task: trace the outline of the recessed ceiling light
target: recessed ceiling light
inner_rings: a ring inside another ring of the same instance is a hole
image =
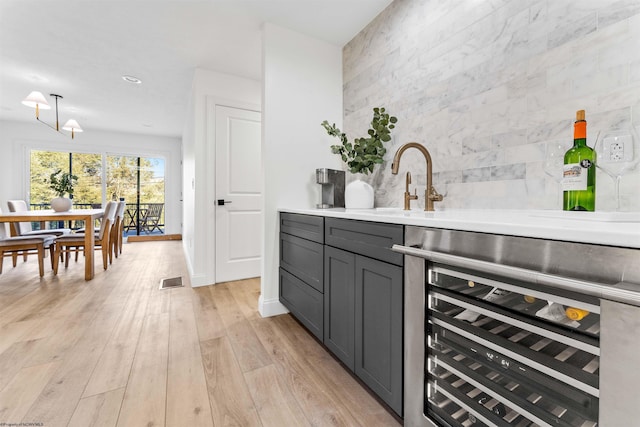
[[[123,75],[122,78],[124,81],[135,84],[141,84],[142,82],[140,79],[134,76],[128,75]]]

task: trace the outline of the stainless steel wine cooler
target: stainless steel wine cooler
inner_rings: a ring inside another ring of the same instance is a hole
[[[406,227],[405,245],[393,249],[411,256],[405,258],[405,426],[548,426],[579,427],[640,425],[636,412],[640,405],[640,250],[458,231]]]

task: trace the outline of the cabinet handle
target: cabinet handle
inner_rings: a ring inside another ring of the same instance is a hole
[[[628,304],[640,307],[640,292],[624,288],[633,288],[640,290],[640,285],[628,282],[620,282],[614,285],[607,286],[594,282],[564,277],[512,266],[505,265],[449,254],[395,244],[391,249],[396,252],[458,267],[473,269],[514,279],[551,286],[570,291],[612,301]]]

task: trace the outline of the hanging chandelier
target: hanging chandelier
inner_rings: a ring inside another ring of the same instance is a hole
[[[60,95],[54,94],[50,94],[50,96],[55,98],[55,105],[56,119],[55,126],[50,125],[39,118],[39,113],[40,109],[51,109],[47,101],[41,92],[33,91],[21,103],[27,106],[36,109],[36,118],[39,122],[44,124],[54,130],[60,132],[58,113],[58,98],[64,98]],[[73,139],[76,132],[84,132],[75,119],[69,119],[62,127],[62,129],[71,132],[71,138]]]

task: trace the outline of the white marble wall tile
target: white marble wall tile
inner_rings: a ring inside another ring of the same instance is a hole
[[[467,182],[491,181],[491,167],[482,167],[484,168],[468,169],[462,171],[462,182],[469,183]]]
[[[473,137],[473,136],[462,140],[462,154],[467,154],[480,152],[484,151],[488,151],[492,148],[491,143],[491,137],[487,136]]]
[[[586,93],[608,93],[628,83],[629,79],[629,67],[626,63],[625,65],[608,68],[604,70],[600,70],[592,75],[586,76],[582,76],[578,78],[574,78],[572,82],[572,91],[577,94]]]
[[[464,177],[463,175],[465,171],[461,171],[455,170],[457,171],[448,171],[436,172],[433,176],[434,181],[444,185],[454,183],[459,183],[464,181]]]
[[[524,179],[526,176],[526,163],[520,163],[516,164],[509,164],[498,166],[491,166],[491,181],[497,181],[509,180]]]
[[[502,164],[504,161],[504,151],[500,150],[491,150],[489,151],[475,153],[468,155],[463,155],[460,162],[456,164],[456,167],[462,167],[463,170],[467,169],[487,166],[491,166],[497,164]]]
[[[547,174],[544,170],[544,165],[542,161],[534,161],[526,163],[526,175],[528,180],[549,180],[550,182],[558,184],[559,182],[560,176],[553,177]]]
[[[500,0],[451,2],[446,0],[396,0],[344,48],[344,130],[351,138],[366,135],[373,106],[384,106],[400,119],[382,166],[365,179],[376,186],[377,206],[401,205],[405,171],[411,170],[419,195],[426,181],[424,160],[417,150],[407,150],[398,176],[390,175],[390,161],[398,147],[409,141],[420,142],[428,148],[433,159],[433,183],[446,197],[437,207],[442,209],[480,207],[558,208],[557,183],[542,171],[545,144],[551,141],[564,141],[571,145],[575,110],[586,109],[589,126],[588,144],[593,145],[598,130],[617,124],[640,123],[640,6],[637,0],[583,0],[577,3],[566,0]],[[640,179],[629,179],[622,191],[626,208],[640,210]],[[598,187],[598,209],[614,207],[605,175]]]
[[[548,48],[552,49],[573,40],[581,38],[596,31],[597,27],[597,13],[593,12],[589,13],[584,16],[577,15],[572,11],[567,14],[567,20],[563,22],[560,26],[554,29],[549,33],[548,44]]]
[[[632,174],[625,175],[622,179],[620,185],[620,203],[622,211],[638,211],[638,200],[640,197],[640,192],[638,188],[640,187],[640,171],[637,171]],[[599,191],[597,195],[604,197],[609,197],[607,198],[612,201],[616,200],[612,197],[613,191]],[[613,210],[613,201],[612,206],[609,210]]]
[[[575,117],[575,112],[571,114],[574,116],[563,120],[551,123],[551,122],[541,126],[537,126],[529,129],[527,135],[527,143],[534,143],[558,139],[571,139],[573,135],[572,123]]]
[[[546,179],[527,179],[525,182],[526,192],[529,197],[544,198],[547,196]]]
[[[588,138],[595,138],[597,131],[613,127],[622,127],[631,125],[630,108],[628,107],[618,109],[602,111],[597,113],[591,114],[588,123]]]
[[[604,28],[605,26],[613,24],[640,13],[640,2],[636,0],[623,0],[621,1],[615,1],[610,3],[609,7],[602,9],[598,11],[598,28]]]
[[[492,134],[491,139],[491,149],[501,149],[510,147],[523,145],[528,143],[527,136],[527,129],[514,129],[508,132]]]
[[[545,144],[527,144],[514,147],[504,148],[504,158],[506,162],[512,163],[516,163],[520,162],[525,163],[543,161],[545,156]],[[568,148],[571,144],[566,144]]]

